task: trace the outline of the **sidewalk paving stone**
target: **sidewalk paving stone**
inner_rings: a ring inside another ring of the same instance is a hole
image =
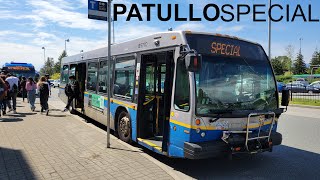
[[[106,136],[98,130],[88,126],[72,115],[55,110],[50,112],[48,117],[38,111],[31,112],[27,103],[22,102],[18,98],[18,103],[17,114],[7,114],[0,123],[0,180],[5,179],[104,179],[172,179],[172,177],[157,165],[140,154],[144,152],[134,151],[116,140],[111,138],[111,145],[113,149],[106,149]]]

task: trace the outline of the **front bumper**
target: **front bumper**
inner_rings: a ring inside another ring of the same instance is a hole
[[[224,155],[232,153],[232,147],[228,144],[221,140],[218,141],[208,142],[193,143],[185,142],[184,145],[184,154],[185,158],[192,159],[202,159],[216,157],[220,157]],[[271,146],[267,149],[260,149],[262,150],[257,152],[269,151],[273,149],[271,147],[276,145],[280,145],[282,141],[282,136],[280,133],[276,132],[272,132],[271,137],[272,146]],[[241,152],[244,153],[252,153],[248,151],[246,152]],[[244,144],[244,143],[245,142],[241,143]]]

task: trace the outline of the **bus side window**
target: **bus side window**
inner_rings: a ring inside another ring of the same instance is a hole
[[[88,64],[88,70],[87,74],[88,72],[87,85],[87,90],[96,91],[97,83],[97,79],[98,67],[98,63],[96,62],[91,62],[89,63]]]
[[[98,91],[101,93],[108,93],[108,82],[107,78],[108,70],[108,62],[107,60],[105,61],[101,61],[100,64],[99,70],[98,83],[99,81],[98,87]],[[113,63],[111,60],[111,72],[112,72],[113,72]],[[111,80],[112,78],[113,74],[114,73],[111,73],[110,76]]]
[[[62,69],[61,80],[62,83],[68,83],[69,68],[69,66],[68,65],[64,65]]]
[[[185,111],[189,111],[190,107],[190,90],[189,75],[184,63],[184,61],[180,60],[178,60],[177,64],[176,81],[175,86],[175,90],[174,101],[175,109]]]
[[[123,60],[121,59],[117,60],[115,67],[115,71],[114,90],[114,95],[117,96],[122,97],[127,99],[131,99],[133,97],[134,81],[135,60],[132,56],[131,58],[127,58]]]

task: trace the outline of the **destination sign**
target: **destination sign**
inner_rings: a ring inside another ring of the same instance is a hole
[[[18,66],[14,66],[12,67],[7,67],[9,71],[10,70],[23,71],[28,71],[32,70],[28,67]]]
[[[199,54],[213,56],[220,56],[232,58],[239,58],[250,59],[263,60],[267,57],[263,49],[260,45],[242,40],[233,38],[213,35],[199,34],[186,34],[187,41],[190,48],[196,50]]]
[[[231,56],[236,56],[240,57],[241,56],[240,53],[241,47],[233,44],[229,44],[216,42],[212,42],[211,47],[212,47],[211,52],[211,53],[216,54]]]

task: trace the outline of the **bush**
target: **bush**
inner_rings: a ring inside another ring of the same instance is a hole
[[[278,82],[282,82],[286,84],[292,81],[292,75],[279,75],[281,76],[276,76],[276,79]]]
[[[56,80],[60,79],[60,73],[56,73],[52,75],[51,78],[52,79]]]

